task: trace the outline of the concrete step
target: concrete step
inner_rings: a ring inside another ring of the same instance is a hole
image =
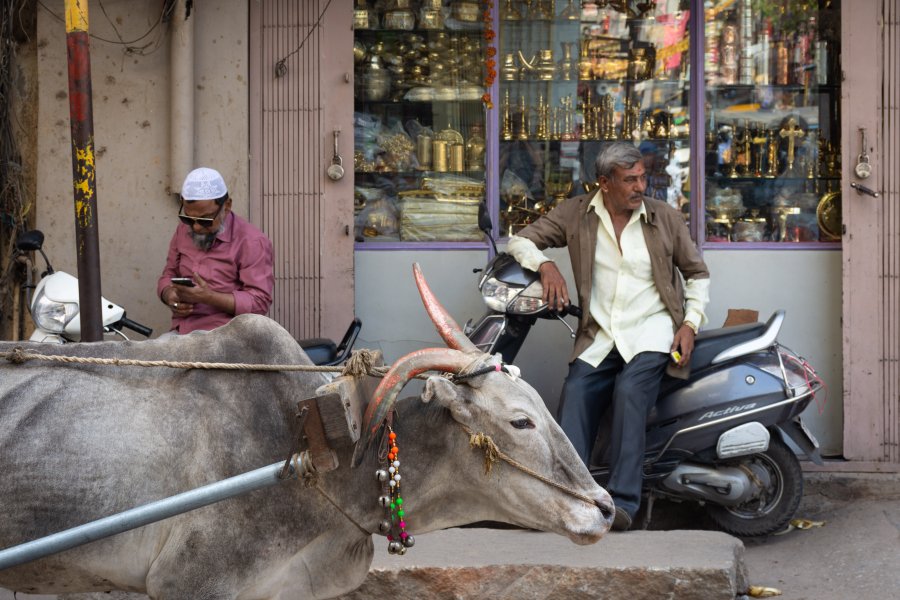
[[[388,555],[385,537],[374,536],[375,558],[368,577],[360,588],[342,597],[346,600],[369,600],[377,598],[429,600],[468,599],[515,600],[545,599],[552,600],[580,600],[601,598],[605,600],[732,600],[749,587],[743,542],[722,532],[694,530],[613,532],[591,546],[579,546],[558,535],[513,529],[473,528],[455,528],[417,536],[415,546],[403,557]],[[110,594],[68,594],[60,596],[60,600],[141,600],[145,595],[114,592]],[[55,600],[56,596],[35,596],[19,594],[21,600]],[[12,593],[0,590],[0,600],[12,599]]]
[[[376,556],[368,577],[360,588],[342,598],[352,600],[377,598],[406,599],[490,598],[494,600],[551,599],[657,600],[665,598],[700,600],[731,600],[746,590],[748,578],[744,561],[744,545],[740,540],[724,533],[711,531],[633,531],[609,534],[595,545],[579,546],[558,535],[528,531],[481,528],[457,528],[416,536],[416,545],[403,557],[387,554],[385,538],[375,537]]]

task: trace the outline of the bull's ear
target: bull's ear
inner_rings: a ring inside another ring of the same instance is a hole
[[[471,414],[468,401],[465,397],[463,390],[465,386],[455,385],[444,377],[436,376],[432,376],[427,379],[425,389],[421,397],[423,402],[434,402],[450,410],[456,420],[463,422],[470,420]]]

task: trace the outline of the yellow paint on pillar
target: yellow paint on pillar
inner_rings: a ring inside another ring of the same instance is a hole
[[[75,194],[75,206],[76,218],[82,226],[90,226],[93,216],[91,209],[90,202],[94,196],[95,158],[92,141],[83,148],[75,147],[74,152],[77,173],[73,183]]]
[[[67,33],[81,31],[88,32],[88,0],[65,0],[66,26]]]
[[[79,164],[83,164],[93,170],[95,162],[93,148],[91,142],[85,148],[75,148],[75,157]]]

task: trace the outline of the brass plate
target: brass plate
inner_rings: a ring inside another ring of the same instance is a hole
[[[840,241],[842,216],[841,211],[841,195],[839,191],[833,191],[827,193],[821,197],[816,210],[817,220],[821,235],[823,241]]]

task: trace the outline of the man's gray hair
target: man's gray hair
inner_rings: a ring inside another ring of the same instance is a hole
[[[642,160],[642,155],[639,149],[629,142],[614,142],[602,150],[598,156],[595,163],[596,176],[598,180],[602,177],[610,178],[614,168],[629,169]]]

